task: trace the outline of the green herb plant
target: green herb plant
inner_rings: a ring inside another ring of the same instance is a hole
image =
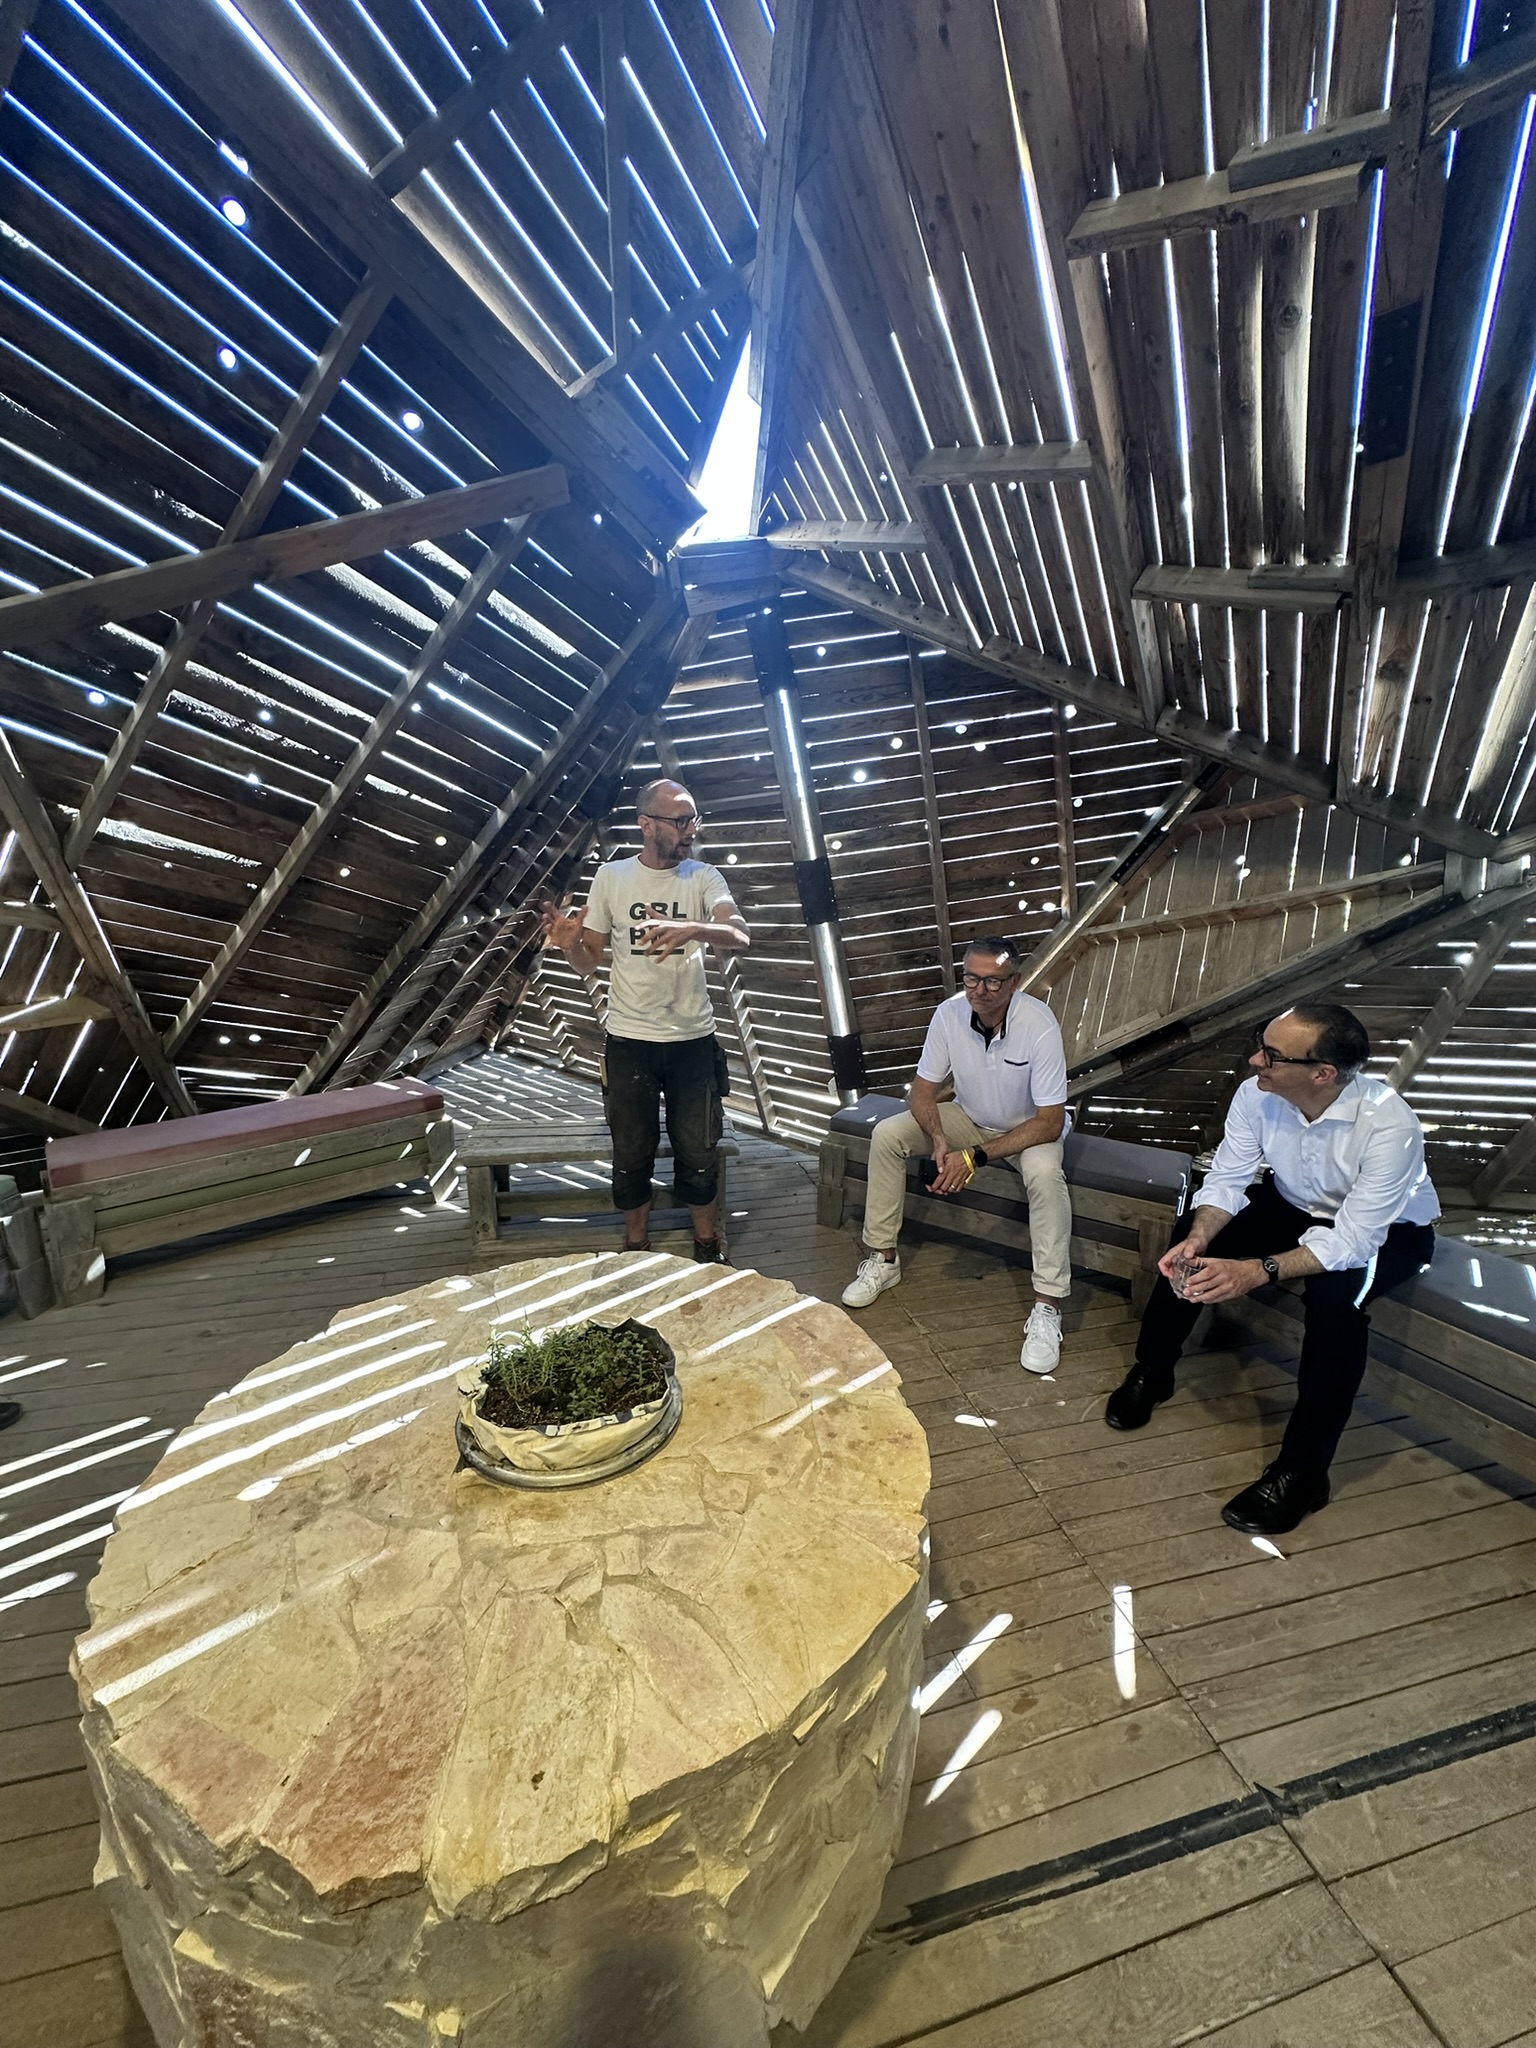
[[[526,1325],[521,1335],[510,1338],[493,1332],[482,1369],[485,1390],[480,1398],[479,1411],[493,1425],[511,1429],[555,1426],[600,1418],[662,1398],[667,1388],[662,1356],[654,1340],[641,1331],[587,1324],[553,1330],[537,1339]]]

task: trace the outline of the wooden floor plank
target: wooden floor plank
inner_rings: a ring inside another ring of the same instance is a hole
[[[912,2048],[1064,2048],[1119,2048],[1132,2040],[1141,2048],[1170,2048],[1200,2032],[1237,2020],[1369,1961],[1369,1950],[1319,1882],[1301,1885],[1168,1935],[1130,1956],[1118,1956],[1002,2005],[913,2038]]]
[[[1390,1862],[1494,1822],[1507,1814],[1536,1812],[1536,1737],[1476,1755],[1319,1807],[1287,1824],[1313,1865],[1325,1879],[1338,1879]],[[1532,1820],[1532,1839],[1536,1839],[1536,1820]]]
[[[1198,2037],[1200,2048],[1441,2048],[1438,2040],[1385,1967],[1373,1961]]]
[[[1536,1859],[1532,1855],[1532,1813],[1528,1808],[1343,1881],[1334,1893],[1357,1926],[1388,1963],[1394,1965],[1524,1912],[1536,1912]]]
[[[1527,2032],[1536,2007],[1536,1911],[1527,1910],[1512,1918],[1450,1942],[1402,1965],[1397,1975],[1450,2048],[1503,2048],[1516,2033]]]

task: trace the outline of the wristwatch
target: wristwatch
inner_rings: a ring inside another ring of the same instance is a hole
[[[971,1147],[971,1157],[975,1167],[980,1168],[985,1166],[988,1162],[988,1155],[982,1146]]]
[[[1278,1282],[1281,1277],[1278,1260],[1272,1256],[1266,1256],[1260,1262],[1267,1279],[1272,1283]]]

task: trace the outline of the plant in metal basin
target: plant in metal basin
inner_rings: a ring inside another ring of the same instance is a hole
[[[536,1488],[558,1488],[589,1484],[633,1468],[660,1448],[674,1431],[682,1408],[672,1349],[654,1329],[632,1319],[618,1325],[591,1323],[509,1338],[493,1333],[486,1357],[459,1376],[461,1407],[455,1430],[463,1462],[497,1483]]]

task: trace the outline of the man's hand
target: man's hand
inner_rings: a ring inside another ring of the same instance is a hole
[[[1237,1260],[1200,1257],[1191,1261],[1191,1268],[1184,1277],[1183,1284],[1185,1299],[1207,1305],[1234,1299],[1252,1292],[1264,1283],[1266,1277],[1261,1262],[1251,1259]]]
[[[945,1195],[957,1192],[966,1186],[974,1170],[968,1166],[963,1148],[950,1148],[940,1137],[932,1141],[933,1162],[936,1170],[934,1179],[927,1191],[934,1194]]]
[[[579,911],[563,914],[554,902],[547,902],[542,906],[541,915],[542,927],[546,941],[564,952],[583,939],[583,914]]]
[[[652,959],[663,960],[690,942],[705,939],[708,934],[698,921],[652,917],[643,921],[639,928],[643,936],[643,948]]]
[[[1185,1263],[1199,1259],[1203,1256],[1207,1239],[1194,1240],[1188,1236],[1174,1244],[1157,1262],[1157,1270],[1173,1284],[1182,1274]]]

